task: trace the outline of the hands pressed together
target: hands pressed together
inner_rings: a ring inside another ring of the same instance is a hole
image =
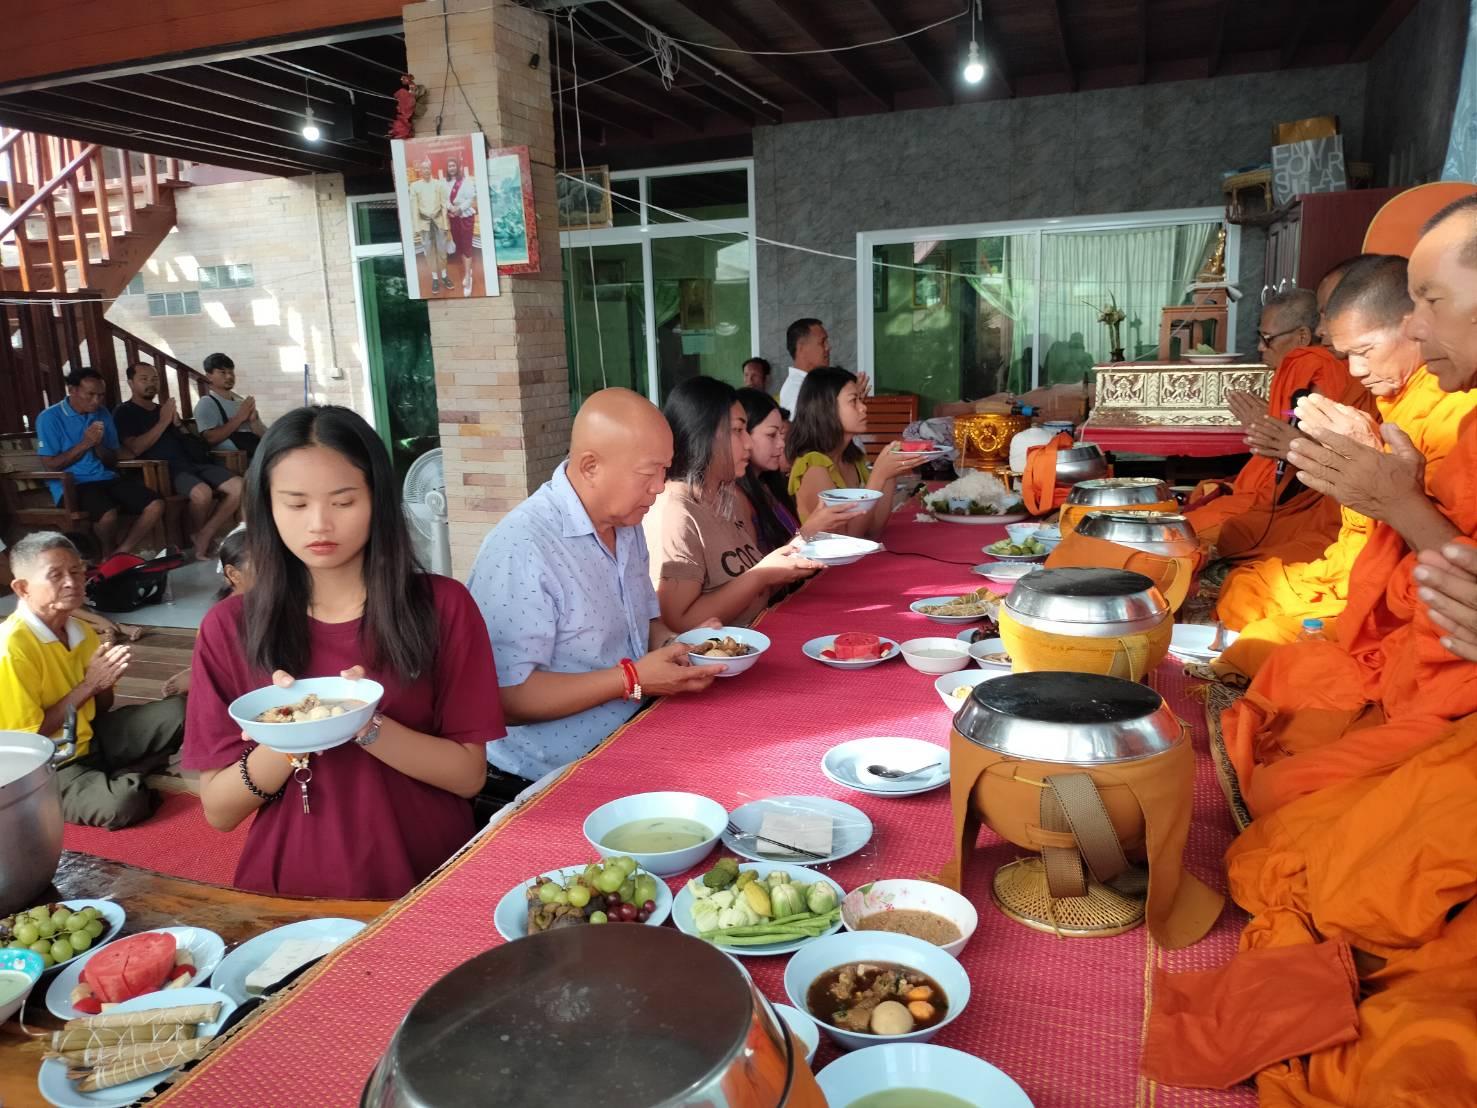
[[[1426,606],[1432,622],[1448,633],[1441,640],[1443,646],[1458,658],[1477,662],[1477,548],[1470,543],[1447,543],[1442,549],[1422,551],[1414,575],[1418,585],[1418,597]]]
[[[1316,423],[1305,429],[1311,437],[1299,436],[1289,445],[1288,460],[1296,469],[1298,478],[1306,487],[1331,496],[1345,506],[1374,519],[1388,522],[1394,509],[1412,497],[1425,498],[1424,478],[1425,458],[1399,426],[1385,423],[1380,429],[1381,441],[1389,446],[1388,452]]]

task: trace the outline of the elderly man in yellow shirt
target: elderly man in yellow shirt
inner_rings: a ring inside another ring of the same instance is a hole
[[[57,532],[41,532],[21,540],[11,550],[12,589],[18,598],[17,610],[0,624],[0,730],[29,731],[60,739],[69,710],[75,710],[77,750],[57,772],[65,820],[117,830],[144,820],[157,808],[158,798],[145,784],[145,775],[163,766],[182,743],[185,704],[179,696],[141,705],[113,709],[113,689],[128,667],[130,650],[126,643],[102,648],[94,631],[74,615],[86,599],[83,561],[71,541]]]

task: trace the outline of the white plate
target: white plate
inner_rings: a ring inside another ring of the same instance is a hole
[[[880,659],[844,660],[824,656],[822,651],[829,649],[833,646],[836,635],[827,635],[810,640],[803,644],[802,651],[809,658],[835,668],[854,670],[870,668],[900,656],[899,643],[884,636],[878,636],[881,644],[885,648],[891,647]]]
[[[187,926],[157,928],[135,934],[166,933],[175,937],[177,950],[188,950],[193,958],[196,969],[186,985],[175,989],[154,991],[175,994],[184,988],[206,982],[221,960],[226,945],[216,933],[205,929]],[[71,992],[79,982],[82,968],[99,948],[92,948],[81,956],[67,963],[53,980],[46,994],[46,1004],[49,1011],[58,1018],[64,1020],[80,1018],[87,1014],[75,1009],[70,1000]]]
[[[1210,645],[1215,635],[1214,625],[1178,624],[1172,628],[1170,651],[1177,656],[1194,661],[1208,661],[1218,657],[1221,652],[1211,650]],[[1224,634],[1222,650],[1236,641],[1239,637],[1239,633],[1227,630]]]
[[[1183,359],[1187,362],[1194,365],[1236,364],[1243,356],[1238,352],[1230,352],[1228,353],[1202,354],[1182,354]]]
[[[898,449],[893,453],[909,460],[919,458],[932,459],[947,456],[952,452],[951,448],[943,447],[936,447],[927,450],[919,451],[910,451]]]
[[[514,886],[499,901],[494,912],[494,925],[504,940],[512,941],[527,937],[527,901],[525,893],[534,879],[529,879]],[[662,878],[652,875],[657,884],[657,892],[654,898],[655,909],[645,922],[649,926],[661,926],[672,912],[673,897],[670,888]],[[538,876],[561,881],[565,878],[579,875],[585,870],[584,864],[544,872]]]
[[[931,514],[938,520],[952,523],[969,525],[1004,524],[1024,521],[1032,518],[1028,513],[1022,512],[1000,515],[960,515],[943,512],[933,512],[930,508]]]
[[[949,782],[950,753],[948,748],[916,739],[899,737],[875,737],[854,740],[837,745],[826,752],[821,761],[822,773],[833,782],[866,794],[884,796],[909,796],[930,791]],[[877,764],[904,771],[929,765],[934,762],[942,763],[929,773],[899,781],[882,778],[868,772],[866,766]]]
[[[975,565],[971,571],[996,583],[1013,584],[1021,578],[1037,570],[1038,566],[1030,563],[1011,561],[997,561]]]
[[[806,884],[824,881],[832,886],[836,893],[838,907],[846,891],[829,878],[802,865],[763,861],[741,863],[741,869],[753,870],[761,881],[774,871],[786,872],[793,880]],[[834,925],[816,936],[787,942],[744,947],[740,946],[719,946],[724,952],[737,957],[744,957],[788,954],[817,939],[838,932],[842,926],[839,916]],[[697,936],[698,932],[692,920],[692,906],[695,898],[685,884],[672,902],[671,915],[675,926],[685,934]]]
[[[1014,1080],[990,1063],[965,1052],[928,1043],[883,1043],[839,1056],[817,1075],[817,1083],[830,1104],[844,1106],[882,1088],[916,1089],[946,1093],[979,1108],[1032,1108],[1032,1102]]]
[[[43,1061],[38,1076],[38,1088],[44,1098],[58,1108],[124,1108],[135,1103],[174,1070],[165,1070],[96,1093],[81,1093],[76,1084],[67,1078],[67,1063],[59,1059]],[[197,1029],[201,1036],[214,1036],[237,1006],[236,1002],[220,991],[199,987],[183,988],[146,994],[122,1003],[113,1011],[141,1011],[190,1004],[221,1003],[222,1007],[216,1020],[200,1025]]]
[[[940,596],[920,599],[909,604],[910,611],[923,616],[927,619],[940,624],[955,625],[970,623],[977,623],[983,620],[995,618],[988,612],[978,615],[942,615],[926,613],[920,610],[924,606],[935,606],[942,605],[958,598],[963,593],[950,596]]]
[[[116,938],[126,918],[125,910],[115,901],[99,899],[67,899],[55,902],[74,910],[89,907],[97,908],[105,928],[102,934],[88,949],[94,951]],[[43,970],[40,980],[46,981],[83,955],[79,955],[63,963],[56,964]]]
[[[766,812],[773,810],[830,815],[834,821],[832,852],[824,858],[793,857],[788,860],[810,866],[838,860],[859,851],[870,839],[873,832],[872,822],[861,810],[843,802],[819,796],[779,796],[751,802],[733,810],[728,821],[742,831],[754,833],[760,830]],[[756,840],[747,836],[741,841],[725,828],[721,838],[727,848],[743,857],[762,862],[775,862],[781,859],[758,852]]]
[[[276,928],[245,941],[227,954],[212,973],[210,986],[227,995],[236,1004],[243,1004],[251,997],[246,988],[246,978],[267,960],[283,941],[295,939],[334,939],[340,944],[363,929],[365,925],[362,921],[340,918],[323,918],[301,921]]]
[[[825,536],[804,543],[800,552],[802,556],[829,566],[842,566],[852,564],[881,549],[881,544],[872,540],[848,536]]]

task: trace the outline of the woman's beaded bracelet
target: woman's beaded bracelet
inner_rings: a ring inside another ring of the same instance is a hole
[[[241,777],[245,786],[252,795],[267,803],[280,799],[285,794],[286,783],[274,793],[270,794],[260,789],[251,779],[248,767],[248,758],[255,746],[248,746],[243,752],[238,762]]]

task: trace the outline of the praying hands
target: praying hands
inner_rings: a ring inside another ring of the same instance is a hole
[[[1358,409],[1338,402],[1324,395],[1314,393],[1298,399],[1295,410],[1299,426],[1305,434],[1336,433],[1374,450],[1382,450],[1383,446],[1378,423],[1372,416]]]
[[[1441,638],[1442,645],[1455,656],[1470,661],[1477,661],[1477,545],[1453,542],[1441,548],[1421,551],[1414,577],[1419,584],[1418,598],[1426,604],[1431,621],[1448,633]]]
[[[1312,438],[1297,436],[1290,445],[1288,460],[1296,469],[1299,480],[1307,487],[1335,498],[1343,505],[1374,519],[1390,522],[1403,501],[1415,498],[1425,501],[1424,479],[1425,459],[1406,434],[1395,424],[1386,424],[1382,429],[1383,441],[1391,447],[1388,453],[1321,426],[1304,428]]]

